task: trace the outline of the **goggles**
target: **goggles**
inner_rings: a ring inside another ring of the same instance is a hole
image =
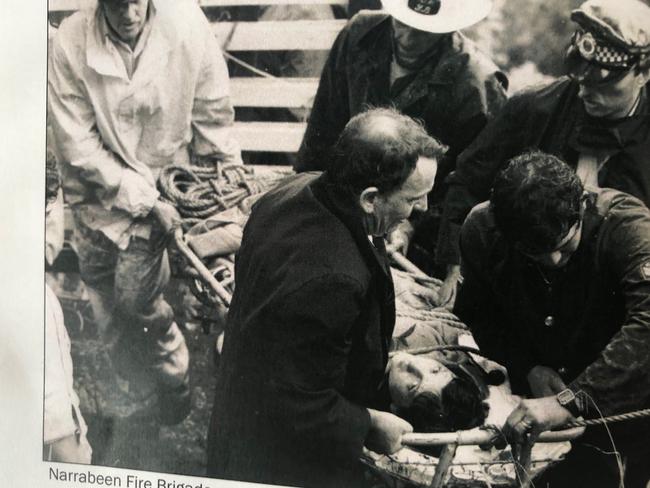
[[[628,53],[600,41],[590,33],[578,30],[574,34],[569,47],[565,56],[565,66],[569,77],[582,84],[604,84],[617,82],[627,75],[636,62],[636,58]]]

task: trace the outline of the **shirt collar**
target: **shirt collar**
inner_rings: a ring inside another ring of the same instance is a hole
[[[142,31],[133,50],[128,44],[121,40],[117,34],[108,22],[101,4],[98,5],[97,12],[97,24],[101,38],[106,42],[112,42],[121,48],[132,52],[137,57],[143,50],[152,28],[153,20],[156,14],[156,8],[154,4],[154,0],[150,0],[148,6],[145,23]]]

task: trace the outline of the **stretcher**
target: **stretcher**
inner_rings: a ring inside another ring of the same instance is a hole
[[[509,447],[498,449],[494,447],[479,447],[489,445],[498,439],[500,435],[496,429],[477,429],[452,433],[428,434],[406,434],[403,440],[405,447],[393,455],[380,455],[365,449],[361,461],[375,472],[387,488],[418,487],[500,487],[529,486],[533,479],[554,464],[559,463],[570,450],[570,441],[582,433],[582,429],[577,428],[564,431],[543,433],[538,441],[531,449],[529,461],[524,466],[515,460]],[[444,446],[439,457],[435,457],[419,451],[418,447],[434,445]]]
[[[381,481],[385,487],[398,488],[413,486],[420,487],[487,487],[528,486],[533,479],[550,466],[561,461],[570,450],[570,441],[581,434],[582,429],[570,429],[565,431],[543,433],[537,443],[515,460],[509,447],[498,449],[493,446],[500,436],[498,428],[488,426],[465,431],[429,434],[413,433],[403,437],[404,448],[391,455],[380,455],[366,449],[360,459]],[[207,266],[197,254],[197,247],[193,248],[182,228],[177,228],[174,235],[177,248],[197,273],[196,288],[206,301],[228,307],[232,299],[233,271],[226,266]],[[465,328],[463,324],[448,311],[427,309],[427,299],[396,291],[398,316],[407,317],[409,321],[440,321],[453,327]],[[424,290],[436,289],[441,283],[429,277],[416,268],[401,255],[393,255],[393,260],[407,272],[393,271],[397,282],[410,279]],[[421,451],[432,446],[442,446],[441,454],[436,457]]]

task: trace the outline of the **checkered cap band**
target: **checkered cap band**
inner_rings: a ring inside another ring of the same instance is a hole
[[[630,68],[636,61],[636,57],[621,49],[614,46],[595,36],[591,32],[577,31],[574,36],[573,43],[577,48],[581,56],[588,61],[592,62],[607,68]]]
[[[599,63],[607,66],[620,67],[630,67],[631,56],[624,52],[615,49],[608,46],[598,45],[596,48],[595,56],[594,60]]]

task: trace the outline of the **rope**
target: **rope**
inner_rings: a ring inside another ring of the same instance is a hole
[[[255,74],[262,77],[272,79],[279,80],[284,82],[284,79],[276,77],[245,62],[225,51],[223,53],[226,58],[241,66],[246,69]],[[289,84],[289,82],[285,82],[285,83]]]
[[[644,409],[621,414],[608,416],[594,419],[584,420],[576,420],[569,423],[566,427],[582,427],[613,423],[624,421],[650,417],[650,408]]]
[[[170,166],[163,169],[158,177],[158,186],[163,198],[175,206],[184,219],[183,225],[186,229],[199,221],[236,206],[250,196],[262,193],[273,187],[279,180],[287,175],[286,171],[273,172],[266,175],[256,175],[252,168],[237,164],[224,164],[218,163],[212,167],[196,166]]]
[[[398,353],[406,353],[414,355],[419,355],[437,351],[445,351],[449,350],[456,351],[462,351],[477,354],[483,356],[480,351],[476,348],[468,346],[458,345],[440,345],[438,346],[432,346],[419,348],[407,349],[395,351],[389,353],[389,357],[391,357]]]

